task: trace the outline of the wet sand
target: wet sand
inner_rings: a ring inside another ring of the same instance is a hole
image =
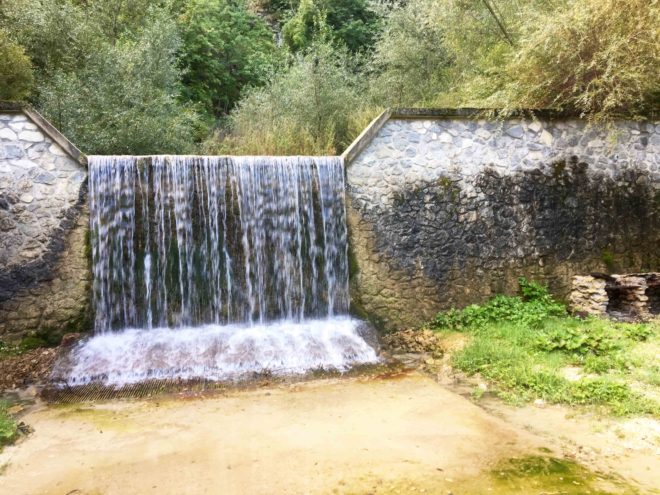
[[[403,492],[432,485],[442,494],[459,480],[473,478],[505,457],[536,454],[543,443],[538,437],[513,427],[422,375],[412,374],[394,379],[349,379],[325,380],[246,391],[236,391],[223,396],[189,400],[167,399],[42,407],[24,418],[36,431],[23,442],[0,453],[0,466],[5,465],[0,481],[0,493],[9,495],[154,494],[298,494]]]

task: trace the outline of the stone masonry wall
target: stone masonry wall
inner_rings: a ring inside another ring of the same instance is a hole
[[[29,333],[74,331],[83,326],[89,312],[89,286],[91,276],[87,259],[88,216],[86,206],[86,169],[70,156],[22,112],[0,114],[0,340],[15,340]]]
[[[660,123],[619,122],[606,129],[592,126],[578,119],[509,119],[501,122],[449,117],[445,118],[390,119],[361,153],[347,166],[348,213],[353,265],[352,288],[356,310],[366,313],[387,329],[419,324],[432,318],[436,311],[482,301],[497,293],[515,293],[520,275],[547,283],[553,292],[563,298],[569,294],[572,276],[593,271],[641,272],[660,268]]]

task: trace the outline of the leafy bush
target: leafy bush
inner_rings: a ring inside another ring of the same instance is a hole
[[[351,120],[350,115],[360,108],[360,86],[354,71],[353,58],[344,50],[338,50],[327,41],[319,41],[305,52],[297,55],[293,64],[287,71],[276,76],[269,86],[250,90],[230,118],[230,135],[219,133],[205,144],[206,151],[215,153],[262,154],[333,154],[348,145],[353,137],[349,131]]]
[[[444,328],[458,330],[474,328],[476,329],[489,323],[506,322],[533,327],[538,327],[546,320],[553,317],[564,316],[566,312],[565,307],[554,300],[545,287],[521,278],[519,284],[521,296],[510,296],[498,295],[482,305],[472,305],[460,310],[452,310],[437,315],[432,323],[435,328]]]
[[[630,323],[621,323],[616,325],[615,324],[615,329],[621,332],[630,339],[634,341],[645,341],[651,337],[654,333],[654,329],[652,325],[648,324]]]
[[[201,103],[208,114],[220,116],[232,109],[246,87],[263,85],[268,79],[273,69],[275,53],[275,46],[273,34],[263,19],[248,10],[244,3],[226,0],[189,0],[178,22],[182,33],[183,45],[179,57],[184,70],[183,77],[183,95],[193,102]]]
[[[485,106],[511,108],[567,108],[600,120],[620,115],[637,116],[646,114],[657,107],[660,96],[658,81],[660,62],[659,40],[657,27],[660,20],[660,3],[656,0],[586,0],[578,2],[560,2],[555,8],[548,10],[542,8],[530,11],[524,22],[520,23],[514,46],[507,50],[500,66],[492,65],[489,71],[476,80],[489,88],[489,95],[484,95],[475,83],[470,90]]]
[[[5,445],[11,444],[18,437],[18,431],[16,422],[12,419],[7,410],[7,406],[4,402],[0,402],[0,450]]]
[[[284,25],[282,29],[283,38],[288,47],[294,52],[307,49],[312,45],[322,29],[327,29],[334,43],[345,45],[352,53],[371,48],[374,43],[380,27],[380,18],[377,11],[373,8],[369,0],[298,0],[298,4],[293,14]]]
[[[448,87],[448,69],[451,64],[451,56],[445,46],[445,26],[428,15],[435,7],[435,0],[414,0],[395,10],[390,14],[386,21],[375,50],[372,63],[372,75],[370,83],[371,98],[378,104],[386,106],[414,106],[431,100]]]
[[[559,325],[554,325],[544,331],[539,335],[537,345],[539,349],[550,352],[559,351],[584,355],[591,353],[597,355],[603,355],[620,349],[622,345],[609,323],[594,320],[592,324],[586,325],[578,320],[567,320]]]
[[[23,48],[11,40],[7,32],[0,28],[0,100],[19,101],[25,99],[31,91],[34,80],[31,63]]]

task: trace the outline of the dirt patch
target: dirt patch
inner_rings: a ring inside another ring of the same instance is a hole
[[[15,495],[86,494],[178,494],[219,493],[261,494],[336,493],[369,493],[375,485],[384,488],[418,480],[421,489],[431,480],[437,488],[451,489],[452,483],[472,478],[506,458],[538,453],[544,445],[533,435],[510,426],[424,376],[415,374],[396,379],[363,381],[359,379],[327,380],[230,393],[224,396],[199,400],[159,400],[51,407],[32,412],[24,418],[36,431],[22,443],[0,453],[0,465],[7,464],[0,483],[0,492]]]

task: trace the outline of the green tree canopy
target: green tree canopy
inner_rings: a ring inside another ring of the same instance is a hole
[[[317,41],[303,53],[298,54],[289,69],[277,75],[267,87],[251,89],[231,117],[231,136],[223,141],[213,140],[207,143],[208,150],[216,152],[233,152],[253,154],[271,153],[276,154],[297,154],[334,153],[346,146],[353,136],[349,133],[350,117],[361,105],[359,96],[361,87],[347,51],[337,51],[329,42]]]
[[[181,56],[181,64],[184,69],[184,95],[192,101],[201,103],[209,114],[219,116],[227,113],[239,99],[244,89],[249,86],[259,86],[265,82],[273,70],[275,47],[273,34],[262,19],[248,10],[243,0],[189,0],[179,21],[183,38],[183,46]]]
[[[34,63],[37,86],[31,102],[66,135],[87,153],[116,154],[176,153],[191,151],[204,132],[194,105],[181,104],[181,73],[177,59],[181,42],[170,2],[152,2],[145,0],[95,0],[87,2],[68,0],[8,0],[0,6],[0,26],[10,31],[25,48]]]
[[[25,99],[29,94],[32,88],[34,81],[31,62],[25,53],[24,49],[10,39],[6,31],[0,29],[0,100],[20,101]]]
[[[283,26],[283,36],[286,43],[292,51],[298,51],[310,46],[319,33],[322,24],[327,24],[333,39],[346,45],[350,51],[355,52],[372,47],[377,37],[380,27],[381,19],[368,0],[300,0],[294,14]]]

